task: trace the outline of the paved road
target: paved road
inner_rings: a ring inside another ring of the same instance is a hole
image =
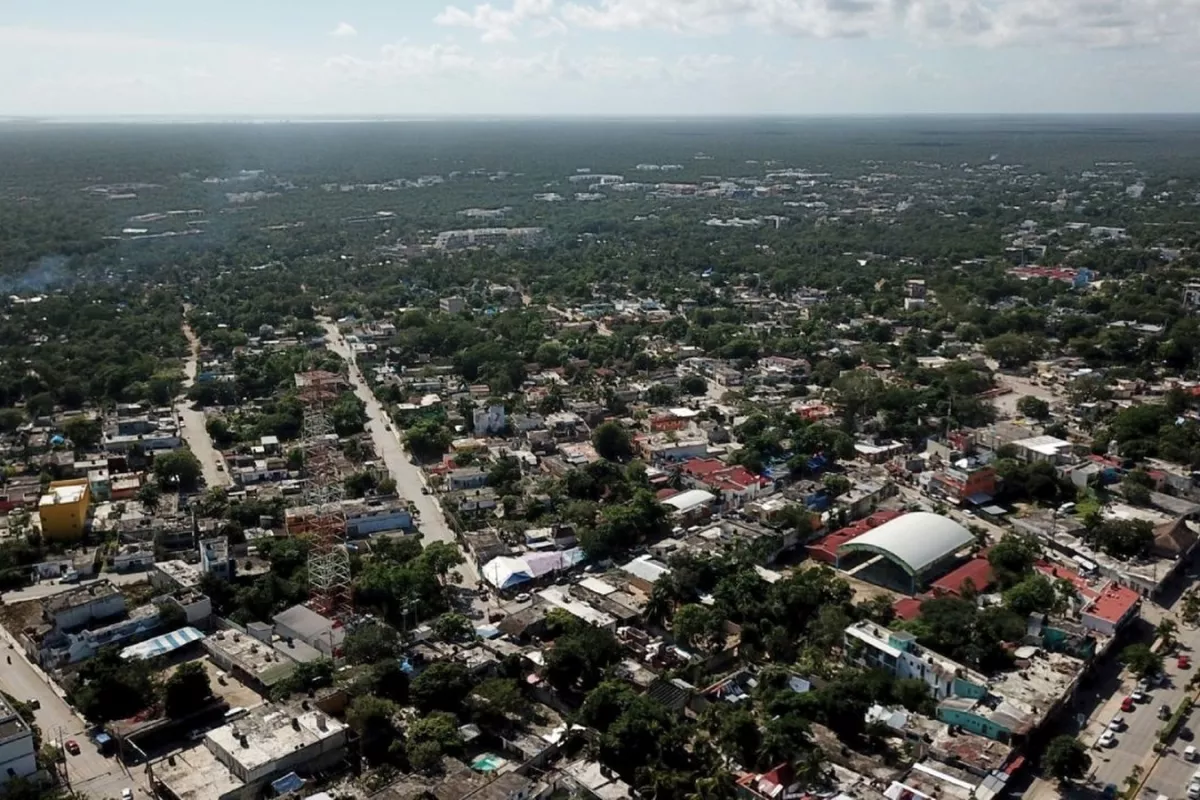
[[[396,483],[398,494],[410,501],[419,513],[419,523],[424,542],[444,541],[458,546],[457,538],[446,522],[440,507],[433,496],[421,493],[425,483],[421,469],[413,463],[401,443],[398,432],[387,430],[391,424],[385,410],[374,395],[357,365],[351,350],[333,321],[322,321],[327,333],[326,347],[346,360],[350,364],[349,375],[356,394],[365,404],[368,417],[368,428],[374,442],[376,450]],[[466,563],[457,569],[462,576],[464,586],[475,587],[479,584],[478,572],[468,555]]]
[[[72,738],[80,745],[80,754],[76,756],[66,755],[67,775],[73,789],[83,795],[99,798],[119,798],[123,788],[133,788],[137,797],[150,796],[141,771],[130,772],[116,758],[102,756],[86,735],[86,724],[48,683],[43,673],[28,662],[20,649],[15,647],[11,635],[6,631],[0,630],[0,649],[13,661],[0,670],[0,688],[19,700],[26,701],[37,699],[41,707],[35,711],[36,721],[42,731],[43,741],[59,743]]]
[[[218,470],[217,465],[224,464],[220,454],[214,447],[206,428],[206,416],[203,410],[194,409],[186,397],[187,390],[193,385],[198,371],[201,343],[185,321],[182,330],[190,345],[190,353],[185,362],[185,379],[183,385],[183,394],[177,399],[175,408],[177,416],[182,419],[182,435],[191,450],[201,463],[206,484],[211,487],[220,486],[229,486],[232,482],[226,471]]]
[[[18,590],[4,593],[2,598],[4,603],[16,603],[32,600],[36,600],[62,593],[78,586],[90,584],[102,579],[107,579],[119,586],[132,584],[147,581],[150,573],[144,572],[134,572],[132,573],[105,573],[100,576],[73,584],[63,584],[48,581]]]

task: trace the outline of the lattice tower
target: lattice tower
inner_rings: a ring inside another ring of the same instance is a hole
[[[302,448],[304,459],[304,483],[303,500],[306,510],[301,529],[313,539],[308,561],[311,609],[332,619],[344,621],[351,610],[351,581],[349,553],[346,544],[345,490],[341,456],[330,414],[330,407],[337,397],[340,377],[331,373],[316,371],[297,375],[303,409]]]

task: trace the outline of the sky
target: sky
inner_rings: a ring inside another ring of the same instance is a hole
[[[1200,0],[493,0],[481,4],[472,0],[208,0],[191,3],[150,0],[0,0],[0,116],[247,115],[262,117],[409,115],[808,115],[950,113],[1200,113]]]

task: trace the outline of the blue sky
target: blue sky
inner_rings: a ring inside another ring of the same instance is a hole
[[[261,115],[458,114],[832,114],[1101,112],[1200,112],[1200,0],[490,0],[340,0],[206,0],[201,4],[141,0],[9,0],[0,19],[0,115],[231,114]]]

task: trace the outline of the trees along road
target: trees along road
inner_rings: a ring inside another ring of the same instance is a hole
[[[357,365],[351,349],[333,321],[322,321],[326,334],[326,347],[344,359],[349,364],[349,376],[356,395],[364,402],[368,418],[368,429],[372,437],[377,454],[382,458],[391,476],[395,480],[398,494],[410,501],[419,514],[419,526],[425,543],[441,541],[460,547],[457,538],[447,523],[440,506],[434,496],[421,493],[425,483],[421,469],[413,463],[401,443],[398,431],[388,429],[392,425],[384,408],[374,395]],[[469,556],[464,553],[465,563],[454,570],[462,576],[463,586],[474,588],[479,584],[478,572]]]
[[[206,428],[206,416],[203,410],[194,409],[185,395],[194,383],[198,373],[200,342],[185,321],[182,330],[189,343],[189,354],[185,362],[185,378],[182,389],[184,393],[176,400],[176,414],[182,425],[182,435],[188,446],[201,464],[206,485],[210,487],[231,485],[232,481],[227,472],[217,469],[218,463],[223,467],[223,458],[214,447]]]

